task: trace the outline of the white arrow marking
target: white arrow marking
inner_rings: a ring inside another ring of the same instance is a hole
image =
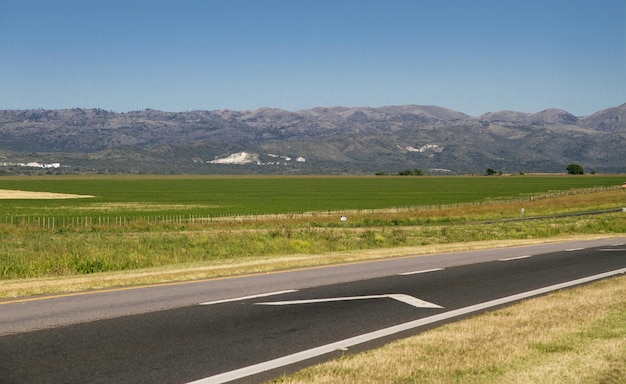
[[[343,348],[347,348],[367,342],[399,333],[405,331],[468,314],[539,295],[620,274],[626,273],[626,268],[566,282],[489,301],[441,313],[428,317],[393,326],[313,348],[260,363],[226,372],[194,381],[186,384],[220,384],[244,378],[274,369],[286,366],[324,355]]]
[[[317,303],[332,302],[343,301],[360,300],[373,299],[390,298],[420,308],[444,308],[436,304],[421,300],[411,296],[403,294],[388,294],[384,295],[357,296],[349,297],[326,298],[318,299],[297,300],[289,301],[284,301],[270,302],[256,303],[256,305],[275,305],[273,306],[304,304]]]
[[[286,291],[281,291],[265,293],[248,296],[228,299],[219,300],[215,301],[199,303],[199,305],[210,305],[230,302],[239,301],[255,298],[264,297],[283,294],[288,293],[297,292],[297,290],[284,290]]]

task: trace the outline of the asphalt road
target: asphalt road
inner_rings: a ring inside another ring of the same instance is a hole
[[[200,383],[237,381],[258,382],[345,353],[376,347],[396,338],[403,337],[524,298],[595,279],[626,272],[626,238],[609,239],[445,254],[425,257],[410,257],[329,267],[189,283],[159,285],[6,301],[0,304],[0,383],[187,383],[198,379]]]

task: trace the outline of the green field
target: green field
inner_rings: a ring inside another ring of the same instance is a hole
[[[0,280],[68,276],[154,268],[177,268],[190,265],[208,267],[254,260],[264,262],[244,271],[251,272],[341,261],[347,259],[334,257],[335,253],[481,241],[542,238],[569,235],[626,232],[625,217],[620,208],[626,206],[626,194],[620,188],[624,176],[584,176],[412,177],[254,177],[135,176],[0,178],[0,189],[90,195],[94,198],[36,200],[0,199]],[[524,218],[604,210],[618,213],[589,218],[557,217],[528,222],[491,222],[521,217],[521,208],[525,209]],[[203,277],[244,272],[237,269],[206,272]],[[292,262],[272,265],[267,261],[290,257]],[[154,279],[160,281],[187,277],[178,275]],[[349,221],[340,221],[339,216],[349,215]]]
[[[551,192],[593,187],[616,187],[626,180],[625,176],[587,176],[421,177],[249,177],[133,176],[0,178],[0,189],[94,195],[88,199],[50,200],[0,200],[0,219],[15,216],[52,217],[112,217],[116,216],[135,217],[177,215],[192,215],[212,217],[371,209],[427,207],[437,205],[458,204],[499,199],[513,199]]]

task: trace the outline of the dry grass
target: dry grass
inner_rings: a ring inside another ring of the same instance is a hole
[[[392,343],[380,349],[355,355],[347,355],[337,360],[306,369],[290,377],[282,378],[276,381],[283,384],[326,383],[529,383],[626,383],[626,277],[622,276],[590,285],[557,292],[547,296],[530,300],[460,322],[450,324],[422,334]]]

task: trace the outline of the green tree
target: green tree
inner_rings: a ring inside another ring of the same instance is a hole
[[[489,176],[494,175],[496,173],[495,170],[491,169],[492,168],[487,168],[485,174]]]
[[[398,175],[403,176],[409,176],[411,175],[420,176],[424,175],[423,171],[421,169],[417,168],[413,170],[407,169],[403,170],[399,172],[398,171]]]
[[[580,175],[584,174],[584,169],[581,165],[573,163],[571,165],[570,163],[567,167],[568,174],[576,175]]]

